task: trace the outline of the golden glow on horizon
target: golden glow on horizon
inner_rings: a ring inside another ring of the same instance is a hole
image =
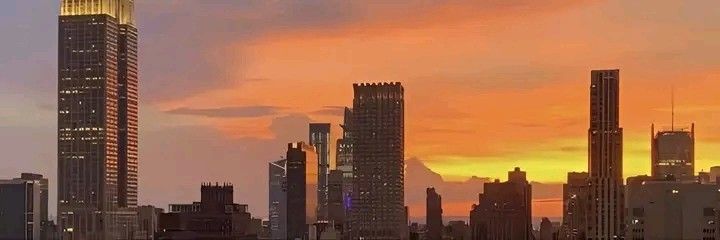
[[[134,25],[134,0],[62,0],[61,4],[60,13],[61,16],[91,15],[106,14],[118,19],[120,24],[125,24]]]

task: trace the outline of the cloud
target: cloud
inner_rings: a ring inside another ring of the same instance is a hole
[[[209,117],[220,118],[251,118],[277,115],[281,107],[267,106],[239,106],[237,107],[204,108],[192,108],[182,107],[166,111],[166,113],[185,115],[189,115]]]
[[[322,109],[318,110],[312,112],[312,114],[324,115],[337,116],[344,116],[345,110],[345,106],[324,106]]]

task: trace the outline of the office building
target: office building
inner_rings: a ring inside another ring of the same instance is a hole
[[[442,206],[442,199],[440,195],[436,192],[434,188],[426,188],[426,224],[428,228],[427,237],[430,239],[442,239],[443,235],[443,231]]]
[[[347,230],[351,213],[351,209],[353,180],[352,149],[352,133],[351,129],[352,123],[352,111],[346,107],[344,111],[344,120],[342,125],[341,123],[342,131],[342,138],[338,139],[336,143],[336,169],[341,171],[343,175],[342,183],[343,205],[345,212],[346,219],[344,229]]]
[[[398,83],[353,84],[354,93],[352,119],[352,135],[353,193],[351,210],[352,219],[351,230],[353,238],[378,239],[399,239],[407,235],[404,230],[407,224],[404,214],[404,91],[402,85]]]
[[[470,231],[468,226],[466,222],[464,221],[449,221],[445,231],[447,236],[451,239],[454,240],[470,240]]]
[[[720,239],[720,234],[717,230],[716,208],[720,202],[720,187],[710,184],[701,184],[693,181],[649,180],[645,178],[628,179],[626,199],[627,222],[626,239],[677,239],[681,240],[700,239]]]
[[[333,228],[342,232],[345,221],[345,211],[343,203],[343,172],[340,170],[332,170],[329,172],[328,181],[328,222],[332,224]]]
[[[694,177],[694,158],[695,146],[694,124],[688,130],[681,128],[677,128],[673,125],[670,129],[655,132],[654,124],[651,128],[652,136],[651,149],[652,167],[651,171],[654,178],[661,179],[692,180]]]
[[[155,239],[154,235],[157,231],[159,223],[159,216],[164,213],[164,209],[155,207],[150,205],[145,206],[138,206],[137,210],[138,220],[138,228],[134,237],[134,239],[138,239],[147,240]]]
[[[532,186],[527,182],[526,173],[515,167],[514,171],[508,173],[509,179],[507,182],[500,182],[498,179],[491,183],[484,183],[484,193],[479,194],[479,203],[473,206],[470,215],[470,221],[471,235],[472,239],[483,240],[501,239],[518,240],[526,240],[532,238],[532,224],[531,220],[532,214]]]
[[[46,239],[50,238],[53,231],[53,226],[51,226],[49,220],[48,216],[49,196],[49,183],[48,179],[44,177],[40,174],[28,173],[21,173],[21,177],[14,180],[23,180],[34,181],[37,185],[40,190],[40,195],[38,196],[40,200],[40,218],[41,238]]]
[[[279,160],[269,163],[269,201],[268,212],[270,239],[286,239],[287,223],[287,209],[286,174],[286,159]]]
[[[569,172],[567,176],[567,183],[563,185],[563,225],[559,234],[563,239],[570,240],[585,240],[586,220],[587,215],[586,215],[588,199],[588,192],[589,188],[588,181],[588,172]]]
[[[251,222],[251,217],[247,205],[234,203],[233,192],[234,190],[232,185],[227,183],[223,184],[219,184],[203,183],[201,187],[201,198],[200,202],[194,202],[190,204],[171,204],[169,207],[169,212],[160,214],[157,236],[161,239],[208,239],[227,240],[244,239],[252,237],[250,228]]]
[[[318,165],[316,152],[314,147],[303,142],[289,143],[286,157],[287,161],[287,171],[286,175],[287,183],[287,203],[286,207],[287,213],[287,239],[307,239],[309,226],[317,221],[316,215],[318,202],[317,195]]]
[[[586,235],[587,239],[617,239],[622,237],[623,232],[623,193],[623,167],[622,148],[623,130],[619,124],[619,70],[592,70],[591,75],[590,98],[590,127],[588,131],[589,159],[589,203]]]
[[[137,125],[138,85],[137,62],[137,42],[138,36],[134,21],[134,0],[62,0],[59,19],[58,72],[58,221],[64,239],[104,239],[129,238],[126,234],[136,227],[135,210],[137,203]]]
[[[318,191],[317,195],[318,203],[318,213],[317,211],[318,220],[327,220],[328,214],[328,177],[330,166],[330,130],[331,126],[330,123],[310,123],[309,128],[309,144],[315,147],[318,163]]]
[[[710,168],[709,174],[710,180],[711,182],[720,184],[720,166],[714,166]]]
[[[14,179],[12,180],[0,180],[0,239],[19,239],[36,240],[41,239],[42,222],[41,217],[41,184],[39,180],[32,180]]]

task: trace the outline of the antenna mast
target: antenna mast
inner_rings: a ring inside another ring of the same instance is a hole
[[[674,85],[671,90],[671,131],[674,131],[674,127],[675,109],[675,102],[674,98],[675,96],[674,89]]]

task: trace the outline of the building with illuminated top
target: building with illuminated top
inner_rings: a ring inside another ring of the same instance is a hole
[[[58,69],[58,222],[63,239],[128,239],[137,228],[136,213],[137,202],[138,144],[138,87],[137,48],[138,34],[134,20],[134,0],[62,0],[59,19]]]

